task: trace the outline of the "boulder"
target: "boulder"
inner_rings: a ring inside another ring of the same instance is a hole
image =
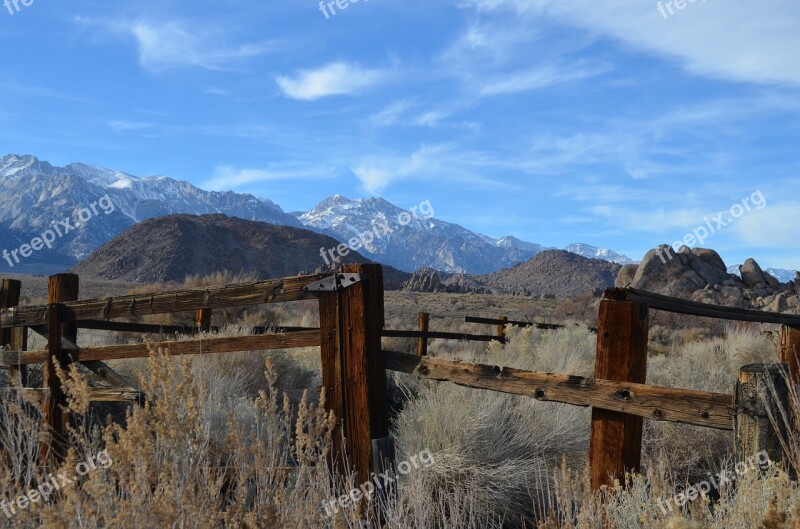
[[[696,272],[687,275],[687,265],[690,259],[685,252],[675,252],[670,245],[661,245],[647,253],[637,268],[631,286],[641,289],[673,296],[688,297],[697,289],[702,288],[706,285]]]
[[[721,290],[722,300],[722,304],[742,308],[746,307],[746,302],[741,289],[734,287],[725,286]]]
[[[748,288],[763,288],[767,285],[767,280],[763,271],[756,261],[752,258],[748,258],[743,265],[740,266],[741,279]]]
[[[727,268],[723,260],[714,249],[696,248],[692,250],[693,254],[714,269],[722,272],[725,278],[728,278]]]
[[[623,288],[633,284],[634,278],[636,274],[639,264],[625,264],[620,270],[615,280],[614,286],[618,288]]]
[[[771,312],[780,313],[787,311],[789,307],[786,294],[782,293],[775,296],[771,303],[767,304],[766,310]]]
[[[768,286],[773,289],[776,290],[781,286],[781,284],[779,280],[770,274],[766,272],[764,272],[764,276]]]

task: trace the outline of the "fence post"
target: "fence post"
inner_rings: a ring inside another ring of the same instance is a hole
[[[21,281],[10,279],[3,279],[0,294],[0,307],[5,309],[18,306],[20,301],[21,287]],[[4,328],[0,330],[0,346],[4,347],[8,346],[13,350],[20,350],[21,340],[17,328]],[[27,366],[23,365],[9,367],[8,374],[10,386],[24,387],[27,380]]]
[[[210,332],[211,328],[211,321],[212,309],[208,308],[209,309],[197,309],[196,314],[195,321],[195,325],[198,331],[202,333],[206,333]]]
[[[381,355],[381,334],[384,324],[384,304],[382,267],[374,264],[351,264],[342,266],[341,273],[353,273],[362,275],[362,281],[333,291],[322,291],[319,296],[322,368],[327,410],[333,412],[337,420],[332,455],[336,466],[343,470],[342,447],[346,453],[349,469],[356,471],[358,483],[370,481],[370,471],[383,472],[380,462],[393,459],[389,434],[386,376]]]
[[[420,312],[418,320],[418,328],[422,335],[422,336],[418,338],[417,351],[417,356],[427,356],[428,342],[429,320],[430,315],[426,312]]]
[[[65,370],[69,363],[69,356],[61,346],[61,336],[77,343],[77,326],[76,322],[62,323],[62,302],[78,300],[79,278],[76,274],[60,274],[50,276],[48,286],[49,321],[48,358],[42,368],[43,388],[45,392],[43,415],[44,424],[51,434],[50,445],[41,447],[40,454],[43,460],[51,453],[60,458],[66,454],[66,442],[65,427],[69,416],[64,410],[67,404],[66,398],[56,372],[56,365]]]
[[[738,412],[735,417],[736,458],[739,463],[765,450],[771,461],[779,464],[786,460],[782,443],[788,441],[787,431],[791,420],[789,413],[789,391],[786,378],[787,368],[784,364],[751,364],[741,368],[736,388],[736,404]]]
[[[794,384],[800,384],[800,327],[781,326],[781,362],[789,366],[789,371],[791,374],[791,378]]]
[[[497,335],[500,339],[500,343],[506,343],[505,327],[508,321],[508,316],[500,316],[498,319],[502,322],[497,325]]]
[[[637,383],[646,383],[647,348],[649,327],[648,306],[633,302],[603,299],[599,308],[597,351],[594,378]],[[590,447],[591,484],[594,491],[605,485],[611,485],[615,479],[624,480],[625,471],[638,471],[640,466],[643,419],[627,414],[593,408]],[[623,390],[618,398],[626,398]]]

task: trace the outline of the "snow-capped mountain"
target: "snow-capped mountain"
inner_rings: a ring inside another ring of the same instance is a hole
[[[767,268],[762,271],[770,274],[782,283],[786,283],[795,279],[798,272],[794,270],[773,268]],[[727,267],[727,272],[741,277],[740,272],[740,265],[733,265]]]
[[[336,195],[323,201],[311,210],[298,216],[299,220],[310,229],[329,235],[346,243],[354,237],[365,241],[364,247],[357,250],[363,255],[406,271],[413,271],[426,266],[448,272],[459,272],[476,274],[493,272],[527,260],[543,250],[542,246],[509,237],[495,239],[475,233],[456,224],[449,223],[432,217],[434,212],[429,202],[404,210],[381,198],[353,199]]]
[[[613,262],[619,264],[631,264],[636,262],[626,256],[605,248],[601,248],[582,243],[574,243],[567,246],[564,250],[589,258],[593,258]]]
[[[10,251],[30,242],[59,221],[67,218],[74,219],[80,209],[89,207],[107,195],[114,209],[98,211],[92,218],[55,241],[52,248],[36,252],[15,265],[12,271],[46,273],[65,270],[138,222],[175,213],[199,214],[220,213],[234,217],[308,229],[330,236],[345,243],[364,234],[373,233],[371,240],[365,235],[366,246],[357,250],[363,255],[406,271],[429,267],[448,272],[491,273],[528,260],[548,248],[512,237],[493,238],[435,218],[432,205],[426,202],[404,210],[380,198],[354,200],[338,195],[328,198],[309,211],[288,214],[272,201],[241,193],[204,191],[187,182],[163,176],[138,177],[121,171],[77,163],[58,167],[29,155],[11,154],[0,158],[0,245]],[[618,262],[627,258],[609,250],[583,245],[572,245],[568,250],[587,256]],[[7,262],[0,258],[0,268],[9,270]]]
[[[0,226],[9,230],[12,239],[0,229],[0,241],[9,252],[20,245],[18,241],[29,242],[62,219],[74,219],[81,208],[89,208],[107,194],[113,204],[108,213],[95,207],[97,214],[80,226],[54,241],[52,250],[35,252],[16,266],[22,268],[39,263],[44,263],[62,268],[70,266],[134,224],[146,219],[176,213],[202,214],[221,213],[242,218],[298,227],[303,225],[294,217],[285,213],[274,203],[245,194],[204,191],[188,183],[161,176],[142,178],[117,171],[80,164],[57,167],[31,156],[10,154],[0,159]],[[8,267],[8,262],[0,262],[0,266]]]
[[[458,225],[432,218],[425,218],[426,209],[418,207],[420,215],[404,227],[371,241],[359,252],[377,261],[386,263],[406,271],[414,271],[421,268],[432,268],[443,271],[476,274],[491,273],[526,261],[545,250],[554,249],[508,236],[497,239],[468,230]],[[298,218],[308,227],[326,234],[345,242],[364,233],[368,233],[377,226],[389,222],[390,226],[399,227],[398,219],[405,211],[380,198],[362,199],[349,199],[338,194],[327,199],[306,213],[298,214]],[[587,257],[623,264],[635,262],[625,256],[607,249],[577,243],[566,247],[567,251]]]

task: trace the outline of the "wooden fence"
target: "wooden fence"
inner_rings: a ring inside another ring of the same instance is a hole
[[[767,446],[773,459],[782,457],[775,438],[785,433],[765,423],[763,406],[778,406],[772,410],[786,410],[786,394],[780,391],[775,402],[764,404],[752,395],[763,396],[765,384],[776,386],[776,366],[744,366],[736,392],[725,394],[652,386],[645,384],[650,309],[709,317],[782,324],[781,358],[791,373],[793,382],[800,382],[800,317],[705,305],[630,289],[609,289],[600,304],[597,333],[597,353],[594,378],[527,371],[474,363],[449,361],[427,356],[428,339],[437,338],[487,341],[504,339],[504,325],[533,325],[547,329],[557,325],[483,318],[467,317],[466,322],[498,326],[496,335],[475,335],[430,331],[428,314],[420,314],[417,331],[385,330],[382,268],[373,264],[345,265],[339,273],[288,278],[210,288],[77,301],[79,277],[67,273],[50,277],[47,305],[19,307],[20,282],[4,279],[0,299],[0,339],[4,347],[0,364],[9,370],[10,381],[19,390],[37,392],[41,397],[43,419],[52,432],[52,439],[41,448],[42,457],[64,453],[66,397],[55,374],[55,366],[66,367],[72,362],[81,362],[111,387],[93,389],[93,400],[141,400],[143,396],[104,362],[149,356],[147,344],[77,347],[77,334],[81,328],[143,333],[185,332],[196,337],[152,343],[172,355],[220,353],[319,346],[326,406],[338,418],[333,454],[347,454],[334,462],[342,468],[345,460],[363,483],[372,471],[379,472],[395,458],[390,434],[385,369],[393,370],[473,388],[526,396],[545,402],[556,402],[592,408],[590,454],[593,487],[598,488],[640,467],[643,419],[670,421],[736,432],[740,449],[754,453]],[[212,309],[304,300],[317,299],[319,307],[320,329],[286,328],[276,332],[233,337],[209,335]],[[191,312],[196,320],[192,328],[117,321],[146,315]],[[417,339],[417,355],[382,350],[381,337]],[[27,389],[27,365],[43,364],[43,388]],[[47,349],[27,351],[27,330],[48,338]]]

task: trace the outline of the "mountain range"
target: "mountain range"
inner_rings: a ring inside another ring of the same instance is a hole
[[[794,270],[774,268],[766,268],[762,271],[771,275],[782,283],[786,283],[795,279],[797,272]],[[728,273],[741,277],[740,268],[740,264],[728,266],[727,269]]]
[[[146,220],[173,214],[219,214],[283,226],[308,229],[346,243],[354,237],[373,233],[372,241],[364,238],[360,253],[370,259],[410,272],[427,267],[451,273],[487,274],[521,263],[549,248],[512,237],[493,238],[427,215],[422,203],[413,215],[381,198],[351,199],[338,195],[326,199],[309,211],[288,213],[272,201],[245,193],[205,191],[189,183],[164,176],[139,177],[121,171],[77,163],[58,167],[29,155],[10,154],[0,158],[0,244],[9,251],[28,243],[62,219],[77,217],[78,211],[107,196],[113,205],[113,210],[100,212],[53,243],[52,248],[34,252],[19,262],[0,260],[3,269],[32,273],[48,273],[70,268],[104,244],[134,225]],[[630,259],[613,251],[584,244],[572,244],[566,250],[586,257],[602,259],[620,264],[631,263]],[[383,229],[381,225],[388,225],[391,231]]]

